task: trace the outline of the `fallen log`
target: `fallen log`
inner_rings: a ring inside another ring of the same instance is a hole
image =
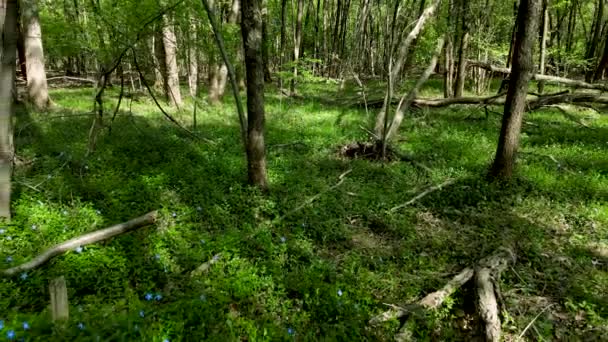
[[[544,81],[548,83],[555,83],[570,86],[588,89],[593,89],[597,90],[608,91],[608,85],[600,84],[596,84],[588,83],[583,81],[577,80],[554,76],[545,75],[541,74],[532,74],[532,80],[540,81]],[[475,67],[484,69],[492,72],[504,74],[510,74],[512,69],[491,65],[491,64],[478,61],[471,60],[466,63],[470,67]]]
[[[408,319],[402,325],[395,337],[395,341],[408,341],[412,339],[412,322],[408,320],[424,311],[438,309],[450,295],[474,278],[478,296],[477,307],[481,317],[486,325],[485,329],[487,341],[499,341],[501,334],[501,326],[498,314],[498,305],[497,296],[498,288],[497,284],[501,274],[510,264],[515,262],[515,254],[511,248],[501,247],[493,254],[481,260],[473,267],[467,267],[447,282],[445,286],[439,290],[429,294],[418,302],[403,307],[389,304],[390,309],[370,319],[369,324],[374,325],[391,320],[398,319],[409,315]]]
[[[48,249],[30,261],[14,267],[0,271],[0,275],[11,276],[21,272],[32,270],[44,264],[53,258],[71,250],[108,239],[115,236],[155,223],[158,215],[157,211],[153,211],[146,214],[123,223],[120,223],[110,227],[92,232],[79,236],[58,244]]]

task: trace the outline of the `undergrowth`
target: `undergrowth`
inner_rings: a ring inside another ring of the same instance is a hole
[[[15,129],[16,152],[22,162],[14,172],[13,221],[0,230],[0,260],[5,268],[24,262],[55,243],[159,209],[161,213],[160,223],[104,242],[74,250],[31,272],[0,280],[0,337],[40,341],[66,340],[149,341],[228,341],[390,340],[400,325],[396,321],[372,328],[366,320],[387,308],[384,303],[407,304],[442,286],[454,274],[505,244],[517,246],[519,260],[502,277],[503,331],[514,338],[540,313],[525,336],[530,339],[588,340],[608,335],[608,116],[574,111],[575,119],[549,109],[528,114],[523,130],[516,181],[506,185],[488,183],[484,177],[494,154],[501,118],[474,106],[437,110],[415,110],[404,122],[397,147],[431,169],[429,173],[407,162],[378,162],[340,157],[339,146],[368,139],[360,126],[368,126],[374,111],[337,106],[326,100],[338,94],[337,86],[319,83],[302,85],[300,98],[284,98],[275,91],[267,92],[267,135],[269,194],[262,194],[246,185],[245,159],[232,100],[228,96],[220,107],[199,106],[194,128],[190,102],[175,117],[203,139],[194,139],[162,117],[146,96],[127,98],[110,131],[104,130],[94,153],[86,157],[87,137],[91,121],[92,89],[56,89],[51,93],[56,105],[52,113],[36,113],[20,108]],[[467,308],[475,298],[463,288],[442,309],[415,323],[416,336],[423,340],[468,340],[480,334]],[[58,276],[66,277],[71,318],[61,326],[50,323],[48,283]],[[394,213],[389,210],[450,177],[458,181]],[[285,214],[339,182],[338,176],[351,169],[343,183],[301,210],[283,218]],[[219,258],[204,275],[192,277],[190,272],[219,253]],[[107,97],[116,103],[116,88]],[[433,81],[424,94],[434,94]]]

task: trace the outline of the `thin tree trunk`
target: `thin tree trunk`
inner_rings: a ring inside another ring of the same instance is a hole
[[[264,76],[262,50],[262,32],[263,20],[261,11],[262,7],[262,0],[243,0],[241,28],[244,45],[247,82],[247,128],[247,146],[248,172],[249,182],[263,190],[267,189],[266,167],[264,133],[265,116],[264,105]]]
[[[179,72],[177,62],[177,43],[175,34],[173,24],[169,18],[165,16],[164,24],[162,30],[162,39],[165,55],[165,64],[166,74],[164,75],[165,79],[165,91],[167,99],[171,105],[178,107],[182,105],[182,99],[179,84]]]
[[[501,131],[495,158],[490,171],[490,176],[501,179],[510,179],[513,173],[519,142],[522,121],[525,108],[528,86],[533,70],[533,48],[538,26],[538,17],[540,13],[540,0],[521,0],[517,21],[520,28],[517,33],[511,77],[505,105]]]
[[[457,70],[455,88],[455,97],[462,97],[464,90],[465,81],[466,73],[466,52],[468,45],[469,36],[467,20],[469,19],[467,14],[468,8],[467,4],[469,0],[461,0],[460,16],[461,22],[461,31],[458,58]]]
[[[267,28],[268,12],[267,5],[266,1],[263,1],[263,7],[262,14],[263,12],[262,21],[263,19],[262,28],[262,46],[264,77],[265,82],[272,82],[272,79],[270,69],[270,59],[269,55],[270,45],[268,37],[268,26]]]
[[[192,18],[190,25],[190,40],[188,54],[188,80],[190,95],[193,98],[197,96],[198,86],[198,51],[197,30],[197,26],[194,20]]]
[[[48,108],[51,102],[49,96],[45,70],[41,28],[40,26],[38,12],[35,0],[21,0],[21,8],[23,21],[25,54],[27,75],[27,89],[29,101],[39,110],[44,110]]]
[[[602,76],[605,70],[608,66],[608,35],[607,33],[604,44],[604,49],[601,60],[600,61],[595,72],[593,79],[593,81],[596,81],[602,78]]]
[[[396,111],[389,129],[384,141],[388,141],[395,136],[400,126],[405,114],[408,110],[421,88],[428,79],[435,69],[438,57],[441,53],[444,43],[444,39],[440,38],[437,43],[435,51],[428,66],[420,77],[412,90],[407,95],[402,97]]]
[[[545,74],[546,52],[546,46],[548,31],[548,11],[547,0],[543,0],[543,5],[542,19],[541,30],[540,53],[539,59],[540,57],[539,66],[539,74],[543,75]],[[540,80],[538,83],[538,91],[541,95],[544,91],[545,82]]]
[[[389,71],[390,73],[388,89],[393,89],[394,84],[398,83],[397,79],[408,56],[409,48],[414,39],[419,35],[428,19],[432,16],[436,8],[440,1],[436,1],[426,8],[423,13],[418,19],[415,25],[403,42],[399,45],[400,47],[397,58],[394,65]],[[383,136],[385,118],[387,110],[386,103],[377,116],[374,131],[378,137]],[[392,94],[387,94],[388,99],[392,98]]]
[[[286,10],[287,0],[281,0],[281,21],[280,44],[280,63],[279,72],[282,71],[285,58],[285,52],[286,46],[285,48],[286,32]],[[278,81],[280,91],[283,87],[283,80],[279,73]]]
[[[0,216],[10,221],[11,177],[14,153],[12,123],[12,119],[15,110],[13,93],[15,80],[16,51],[17,39],[17,0],[0,0]]]
[[[297,0],[297,10],[296,27],[295,31],[293,63],[294,63],[293,72],[293,78],[291,81],[290,92],[292,95],[296,94],[296,86],[298,74],[298,64],[300,55],[300,51],[302,39],[302,24],[303,10],[304,0]]]
[[[589,42],[587,51],[586,55],[586,59],[591,65],[595,65],[594,61],[596,56],[596,52],[600,39],[600,35],[602,30],[603,16],[604,4],[604,0],[598,0],[596,8],[596,17],[594,23],[594,27],[592,40]],[[592,68],[588,68],[585,77],[586,82],[591,82],[593,77],[594,71]]]
[[[452,22],[451,18],[454,11],[454,7],[453,0],[449,0],[448,9],[448,15],[447,22],[448,32],[445,33],[446,39],[446,44],[444,50],[444,66],[445,70],[444,77],[444,97],[448,98],[452,97],[454,93],[453,88],[454,63],[452,35],[448,31],[452,29]]]

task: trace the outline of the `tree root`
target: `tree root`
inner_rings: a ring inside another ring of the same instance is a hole
[[[409,316],[395,336],[395,341],[407,341],[412,339],[410,319],[414,316],[419,316],[426,311],[438,309],[449,296],[473,278],[477,292],[477,308],[480,315],[485,324],[485,336],[488,341],[500,341],[501,331],[501,325],[498,310],[498,304],[497,297],[500,298],[497,285],[501,274],[510,264],[515,262],[515,254],[511,248],[501,247],[498,251],[488,257],[481,260],[473,267],[467,267],[447,282],[445,286],[439,290],[429,294],[419,301],[404,307],[389,305],[390,309],[370,319],[369,324],[374,325],[391,320]]]
[[[21,272],[32,270],[44,264],[53,258],[73,249],[105,240],[118,235],[155,223],[158,215],[157,211],[152,211],[140,217],[103,229],[92,232],[79,236],[58,244],[48,249],[30,261],[14,267],[0,271],[0,275],[11,276]]]

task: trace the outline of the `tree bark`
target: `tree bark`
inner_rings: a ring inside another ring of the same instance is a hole
[[[599,44],[601,31],[602,31],[603,16],[604,4],[604,0],[597,0],[596,12],[596,16],[594,21],[593,30],[593,35],[591,41],[589,42],[586,54],[586,59],[591,65],[595,65],[594,61],[598,44]],[[592,68],[588,68],[585,77],[586,82],[591,82],[594,74],[594,70]]]
[[[165,62],[166,74],[164,75],[165,79],[165,91],[168,102],[172,105],[178,107],[183,104],[179,84],[179,72],[177,62],[177,42],[172,21],[166,16],[164,16],[162,32],[162,39],[165,55]]]
[[[452,36],[449,31],[452,29],[452,20],[451,20],[454,8],[453,0],[449,0],[448,9],[448,13],[447,24],[448,32],[445,33],[446,39],[446,44],[444,50],[444,67],[445,71],[444,76],[444,98],[449,98],[454,95],[453,86],[454,65],[453,46]]]
[[[242,7],[242,15],[241,28],[245,54],[245,59],[247,82],[247,142],[248,176],[250,184],[254,185],[263,190],[267,190],[266,165],[264,135],[265,116],[264,105],[264,77],[262,48],[263,44],[262,39],[262,0],[244,0]]]
[[[281,20],[280,43],[280,60],[279,65],[280,63],[279,71],[280,73],[282,71],[285,57],[285,53],[286,27],[286,10],[287,0],[281,0]],[[279,74],[278,81],[280,91],[283,87],[283,80],[279,72]]]
[[[298,65],[300,54],[301,45],[302,39],[302,24],[303,8],[304,0],[297,0],[297,10],[296,27],[295,31],[293,63],[294,63],[293,72],[293,78],[291,81],[290,91],[292,95],[296,95],[296,86],[298,74]]]
[[[51,102],[49,97],[46,76],[42,40],[42,36],[37,6],[35,0],[21,0],[22,22],[23,22],[25,54],[27,75],[27,89],[29,101],[34,105],[37,110],[44,110],[48,108]]]
[[[465,81],[466,75],[466,51],[468,47],[469,34],[468,23],[467,25],[468,18],[467,14],[468,8],[468,0],[461,0],[460,16],[461,22],[459,45],[457,71],[454,90],[455,94],[455,97],[462,97],[464,90]]]
[[[12,123],[12,119],[15,110],[14,103],[14,96],[13,92],[15,80],[16,51],[17,37],[17,0],[0,0],[0,217],[10,220],[11,177],[14,153]]]
[[[543,1],[542,21],[541,28],[541,32],[539,64],[539,74],[543,76],[545,72],[546,52],[546,46],[548,31],[548,7],[547,0]],[[538,91],[541,95],[544,91],[545,81],[538,81]]]
[[[525,108],[528,85],[532,75],[533,67],[533,47],[538,26],[537,18],[540,13],[540,0],[521,0],[517,21],[519,29],[517,33],[514,54],[513,66],[504,111],[502,126],[495,158],[490,173],[492,177],[505,180],[511,178],[513,173],[519,141],[522,122]]]
[[[602,78],[602,76],[605,70],[608,66],[608,35],[607,33],[604,44],[604,49],[601,60],[599,62],[592,81],[596,81]]]
[[[209,96],[211,104],[216,104],[220,102],[224,95],[226,86],[228,79],[228,69],[226,64],[222,63],[221,65],[216,67],[216,72],[211,75],[215,78],[212,82],[216,87],[210,88],[210,92]],[[234,24],[238,21],[239,13],[241,7],[240,0],[233,0],[230,12],[227,21],[230,24]],[[242,82],[241,71],[240,73],[241,68],[237,65],[235,68],[235,72],[238,80],[237,81],[242,87]],[[238,55],[241,52],[237,52],[237,61],[239,60]]]
[[[190,40],[188,54],[188,82],[190,94],[193,98],[197,96],[198,88],[198,51],[197,30],[197,26],[195,21],[191,18],[190,29]]]

